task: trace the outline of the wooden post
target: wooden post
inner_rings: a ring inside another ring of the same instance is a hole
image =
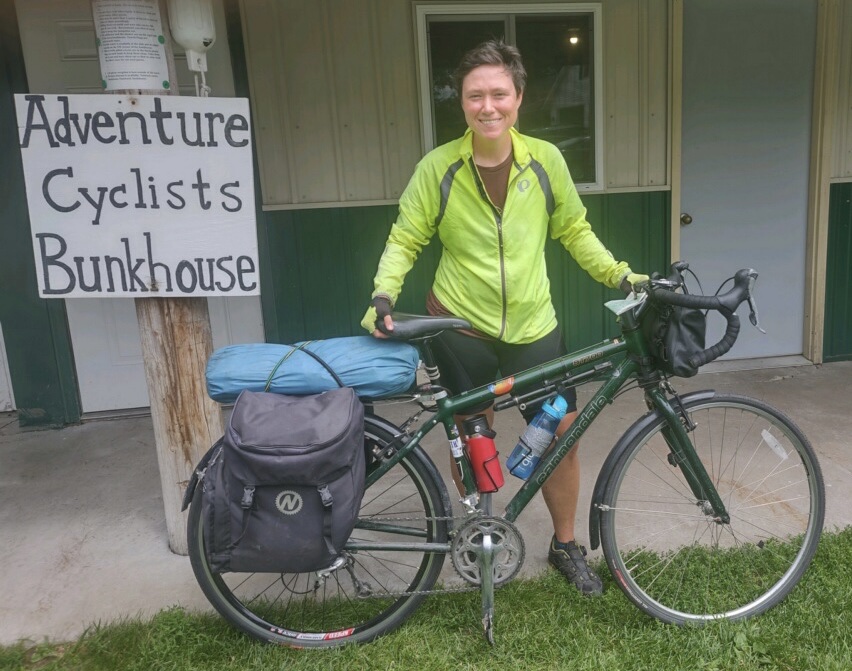
[[[186,515],[181,513],[181,501],[194,467],[202,456],[221,435],[223,430],[221,407],[207,396],[204,375],[206,364],[212,352],[212,336],[206,298],[163,298],[135,299],[152,420],[162,489],[169,546],[173,552],[183,555],[188,553],[186,533]],[[170,87],[167,91],[133,90],[113,91],[122,95],[179,95],[171,42],[171,37],[165,0],[158,0],[168,66]]]
[[[135,300],[160,474],[170,549],[175,553],[187,555],[186,516],[180,512],[182,498],[193,468],[200,458],[223,433],[221,409],[206,393],[204,373],[206,364],[212,351],[212,339],[206,298],[148,298]]]

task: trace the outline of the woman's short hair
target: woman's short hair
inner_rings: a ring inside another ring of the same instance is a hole
[[[506,44],[501,40],[493,39],[483,42],[466,53],[462,58],[453,74],[453,83],[457,92],[461,98],[463,79],[474,69],[483,65],[494,65],[503,66],[512,78],[517,94],[524,92],[527,76],[519,50],[514,46]]]

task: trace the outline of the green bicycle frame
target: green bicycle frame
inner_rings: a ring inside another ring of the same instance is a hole
[[[595,345],[523,372],[515,376],[450,397],[436,399],[437,412],[420,427],[392,458],[374,466],[368,473],[366,483],[368,488],[373,484],[409,452],[439,423],[444,425],[449,440],[453,437],[451,427],[455,426],[454,415],[464,414],[467,409],[491,401],[515,387],[530,388],[543,384],[570,381],[569,374],[578,375],[592,370],[620,356],[625,357],[627,348],[624,342],[615,340]],[[625,377],[615,390],[628,381]]]
[[[646,385],[645,398],[649,408],[657,410],[668,424],[663,432],[674,458],[697,500],[709,505],[717,519],[724,522],[729,520],[727,512],[706,470],[694,450],[682,417],[669,401],[659,384],[659,378],[647,356],[647,347],[632,314],[621,315],[623,339],[608,340],[522,372],[514,376],[450,397],[436,398],[437,411],[389,458],[373,465],[368,471],[366,485],[371,486],[404,457],[439,423],[443,425],[450,442],[458,436],[453,415],[466,414],[467,409],[491,401],[515,388],[532,389],[558,383],[570,385],[573,378],[593,376],[605,381],[579,413],[572,425],[557,441],[553,449],[546,453],[535,470],[506,506],[503,517],[508,521],[514,522],[598,415],[614,398],[618,391],[637,375],[658,382]],[[448,544],[401,543],[392,547],[402,550],[408,549],[446,551]],[[367,522],[363,527],[412,536],[412,528]],[[471,477],[464,477],[465,497],[476,493]],[[346,546],[352,549],[369,549],[373,543],[353,543]],[[387,543],[375,546],[393,550]]]

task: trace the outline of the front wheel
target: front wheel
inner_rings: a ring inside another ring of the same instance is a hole
[[[815,553],[824,520],[825,493],[821,471],[811,445],[789,418],[762,402],[742,396],[720,395],[686,402],[685,407],[696,428],[688,435],[730,516],[729,524],[714,518],[710,506],[692,493],[662,433],[666,425],[662,417],[651,423],[632,442],[615,465],[601,500],[601,541],[607,563],[619,587],[634,604],[648,614],[663,621],[678,624],[722,618],[737,620],[760,614],[780,602],[799,581]]]
[[[416,448],[364,493],[357,524],[348,544],[353,546],[371,544],[370,550],[345,550],[338,562],[329,569],[297,574],[275,573],[215,573],[210,569],[205,550],[204,526],[201,522],[201,486],[196,488],[188,520],[189,555],[196,578],[209,601],[224,618],[243,632],[263,641],[297,647],[329,647],[355,642],[362,643],[393,630],[412,614],[439,576],[445,555],[417,548],[424,543],[441,544],[448,543],[450,507],[444,484],[429,457],[420,448]],[[365,428],[365,448],[369,454],[386,450],[395,437],[386,425],[373,422],[368,419]],[[391,542],[394,548],[382,549]],[[411,547],[400,549],[406,542]]]

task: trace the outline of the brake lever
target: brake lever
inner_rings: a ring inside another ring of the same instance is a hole
[[[759,325],[759,319],[755,301],[753,297],[752,290],[755,284],[757,276],[756,272],[752,270],[749,274],[749,285],[747,302],[750,310],[749,320],[753,326],[754,326],[763,334],[768,333]]]
[[[749,319],[753,326],[755,326],[762,334],[766,334],[768,332],[760,326],[758,316],[757,310],[753,299],[749,296],[748,302],[750,310]]]

